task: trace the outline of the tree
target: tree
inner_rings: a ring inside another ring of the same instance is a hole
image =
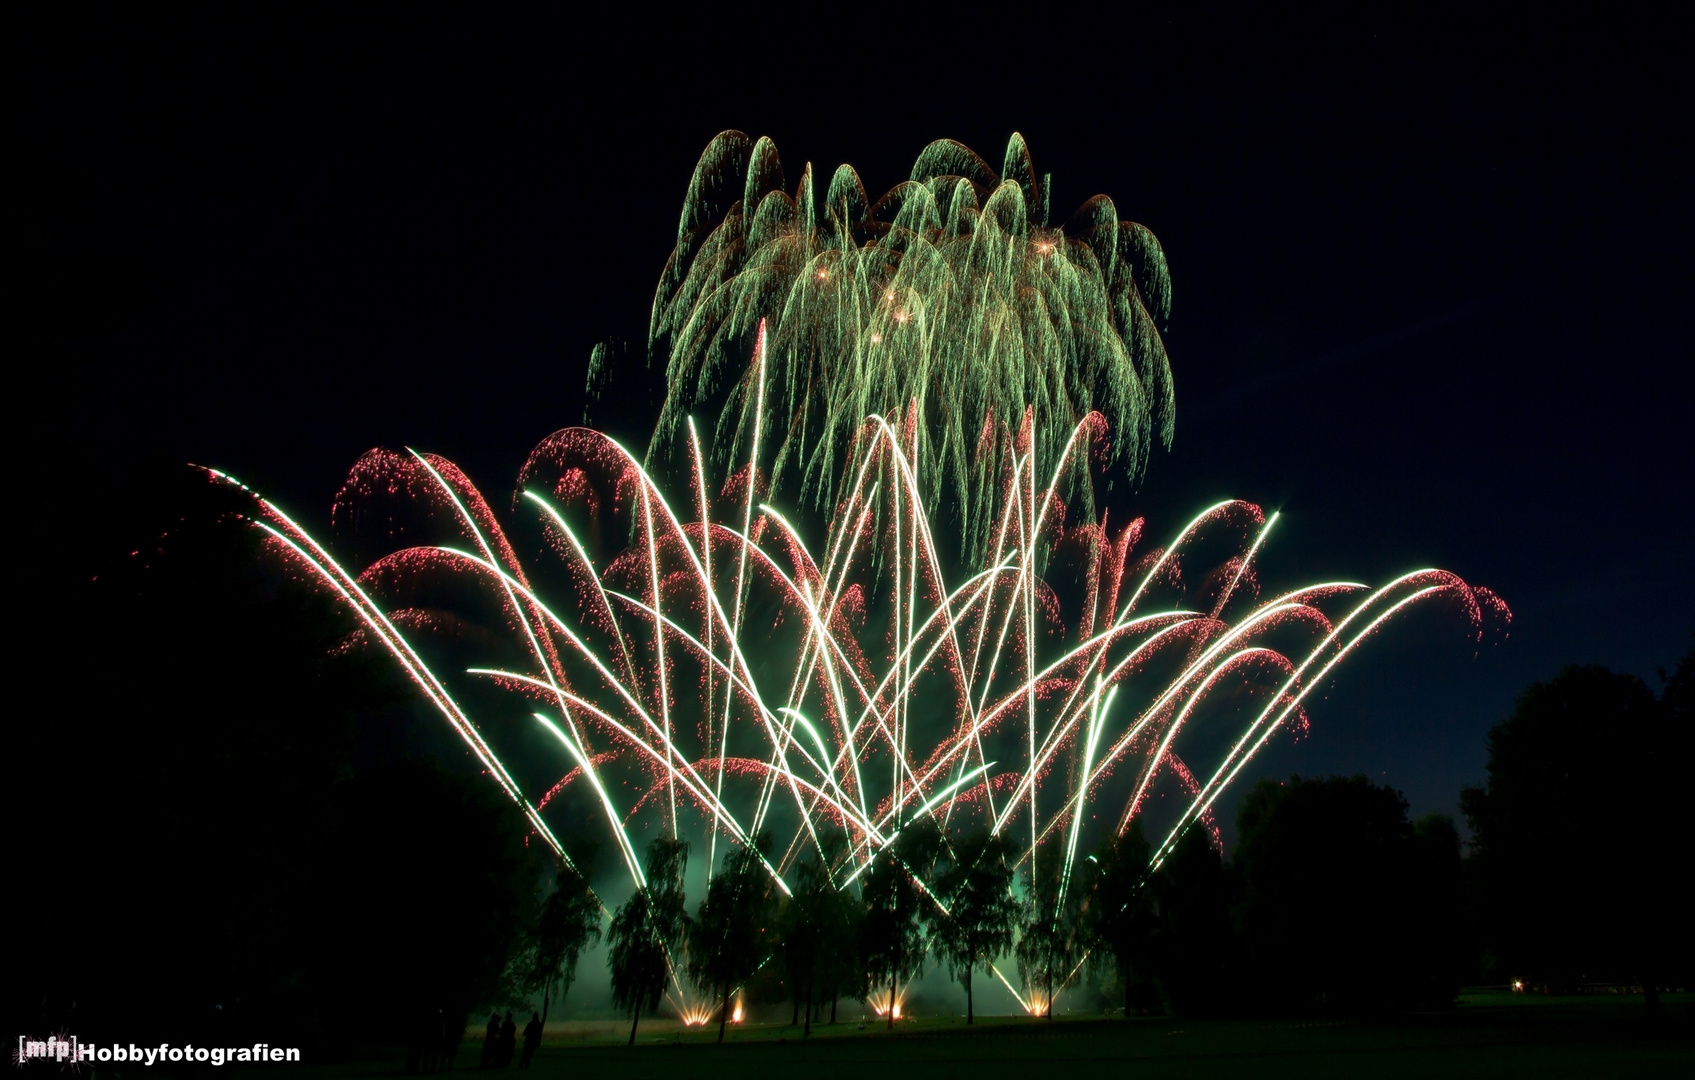
[[[782,909],[780,920],[780,948],[789,985],[794,1017],[790,1023],[798,1021],[803,1002],[806,1008],[804,1035],[809,1035],[813,1011],[813,995],[819,981],[822,956],[827,947],[826,911],[837,894],[830,880],[827,867],[821,860],[804,860],[798,866],[796,889]]]
[[[1126,1016],[1136,1007],[1146,1008],[1154,1003],[1153,956],[1154,915],[1152,908],[1152,891],[1147,882],[1150,848],[1137,817],[1123,833],[1107,837],[1097,852],[1077,868],[1081,881],[1080,939],[1091,949],[1092,962],[1113,972],[1124,990]]]
[[[338,789],[322,882],[312,918],[318,937],[304,955],[324,1017],[359,1015],[381,1036],[408,1038],[422,1017],[440,1011],[448,1031],[461,1031],[473,1009],[512,1001],[520,994],[525,938],[533,926],[548,865],[526,818],[509,799],[482,776],[458,774],[421,762],[402,762],[373,772]],[[463,852],[462,872],[446,875],[435,872],[449,852]],[[382,972],[393,992],[377,997],[368,990],[372,972]],[[407,829],[394,830],[395,806],[406,806]]]
[[[941,838],[927,818],[903,828],[893,842],[878,850],[863,878],[862,895],[866,906],[861,928],[861,955],[868,981],[873,986],[886,982],[889,987],[888,1027],[892,1030],[899,983],[919,975],[928,948],[923,917],[932,900],[922,892],[918,877],[933,863]]]
[[[1680,775],[1690,753],[1691,723],[1688,701],[1693,653],[1684,657],[1658,702],[1642,680],[1597,666],[1566,667],[1552,681],[1535,683],[1520,696],[1512,715],[1489,732],[1488,784],[1463,792],[1461,805],[1474,833],[1469,867],[1484,935],[1502,975],[1555,985],[1597,980],[1641,983],[1651,1012],[1657,1012],[1657,986],[1689,974],[1689,922],[1680,905],[1679,878],[1687,861],[1686,806]]]
[[[8,761],[76,761],[77,791],[69,798],[60,770],[20,770],[7,785],[5,815],[22,843],[40,843],[43,807],[50,807],[55,836],[85,837],[101,851],[102,880],[121,884],[122,903],[114,903],[111,887],[68,887],[60,875],[16,875],[6,897],[19,925],[34,927],[62,959],[0,990],[0,1009],[23,1031],[71,1029],[87,1038],[200,1034],[278,1041],[318,1049],[351,1037],[392,1045],[406,1041],[422,1009],[468,1007],[500,977],[532,905],[545,865],[524,855],[528,826],[508,798],[461,764],[465,756],[444,724],[420,711],[392,661],[348,637],[358,624],[343,606],[300,580],[247,518],[252,500],[189,469],[143,470],[129,493],[108,492],[110,529],[64,538],[77,572],[72,579],[42,578],[55,601],[32,609],[32,646],[53,662],[73,654],[58,645],[99,626],[99,660],[76,668],[76,698],[83,724],[16,723],[8,731]],[[351,989],[357,965],[363,1023],[352,1029],[335,1021]],[[437,879],[447,852],[457,852],[464,873]],[[460,925],[456,904],[494,904]],[[191,939],[206,945],[190,954],[176,944]],[[373,971],[389,990],[369,993]]]
[[[798,1020],[803,999],[807,1009],[803,1034],[810,1034],[811,1023],[823,1000],[830,1001],[832,1024],[836,1016],[836,1003],[843,989],[855,990],[863,986],[863,978],[857,978],[861,907],[849,892],[836,887],[830,869],[841,864],[847,853],[847,839],[840,829],[826,826],[818,829],[819,859],[802,861],[798,867],[796,889],[782,911],[780,939],[795,1015]]]
[[[1665,683],[1661,696],[1662,706],[1667,710],[1667,720],[1672,731],[1687,733],[1691,722],[1695,722],[1695,648],[1682,657],[1672,675],[1668,677],[1661,670],[1661,676]],[[1686,733],[1674,748],[1687,747],[1688,737]]]
[[[758,846],[769,841],[762,836],[744,847],[726,852],[721,872],[709,883],[707,893],[688,931],[687,973],[700,989],[717,997],[721,1003],[718,1042],[723,1042],[732,990],[755,973],[769,956],[773,916],[770,879]]]
[[[1012,945],[1013,932],[1023,908],[1011,891],[1013,872],[1009,859],[1013,852],[1007,839],[983,829],[954,845],[952,863],[937,880],[937,890],[943,903],[932,908],[930,922],[934,948],[963,984],[967,995],[967,1022],[974,1024],[972,970],[991,963]]]
[[[1155,977],[1168,1009],[1183,1014],[1214,1014],[1225,1005],[1230,987],[1232,936],[1230,916],[1231,888],[1219,851],[1213,847],[1207,828],[1192,823],[1150,879],[1157,919],[1153,950]]]
[[[582,950],[590,943],[601,940],[602,906],[592,890],[584,870],[593,866],[594,852],[591,848],[577,852],[571,861],[561,863],[555,875],[554,889],[544,903],[538,920],[529,987],[542,993],[542,1023],[546,1022],[549,1004],[557,988],[561,1000],[568,995]]]
[[[1020,974],[1025,983],[1042,994],[1044,1017],[1052,1018],[1054,997],[1063,988],[1076,956],[1075,931],[1078,925],[1079,904],[1076,892],[1069,888],[1064,866],[1052,852],[1042,859],[1038,851],[1025,865],[1025,884],[1028,901],[1016,951]]]
[[[832,887],[826,892],[822,891],[818,894],[820,913],[817,921],[820,931],[815,973],[816,983],[830,1004],[830,1023],[836,1023],[838,999],[845,993],[851,996],[863,996],[866,984],[860,959],[861,922],[864,916],[864,906],[847,891]]]
[[[818,871],[816,862],[804,861],[798,866],[796,890],[781,903],[779,914],[779,948],[791,1002],[791,1026],[801,1022],[801,1007],[804,1002],[808,1008],[805,1034],[809,1034],[811,1014],[810,994],[815,977],[818,935],[813,926],[813,916],[806,894],[811,883],[807,879]]]
[[[1446,1007],[1452,1004],[1460,986],[1477,975],[1479,945],[1475,925],[1468,909],[1460,837],[1452,817],[1433,813],[1422,816],[1412,824],[1413,880],[1409,893],[1417,920],[1406,930],[1419,944],[1415,963],[1409,973],[1411,1000],[1426,1007]]]
[[[1465,944],[1457,836],[1450,822],[1438,816],[1410,824],[1405,799],[1394,790],[1357,776],[1258,783],[1244,798],[1238,813],[1238,842],[1234,864],[1241,891],[1241,924],[1247,957],[1261,998],[1280,1010],[1302,1011],[1317,1008],[1345,1011],[1396,1009],[1416,1004],[1447,1005],[1458,985]]]
[[[615,1008],[627,1009],[633,1014],[629,1045],[634,1045],[640,1013],[644,1010],[650,1014],[656,1011],[670,974],[669,952],[682,944],[688,920],[683,905],[683,875],[686,868],[688,844],[660,836],[649,845],[645,870],[646,881],[614,915],[608,929],[611,996]]]

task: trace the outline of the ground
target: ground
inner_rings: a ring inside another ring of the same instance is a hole
[[[804,1041],[797,1026],[733,1025],[722,1048],[714,1045],[716,1027],[683,1029],[674,1021],[643,1019],[635,1049],[625,1046],[629,1024],[609,1022],[552,1024],[529,1072],[535,1078],[658,1080],[793,1076],[800,1080],[860,1079],[916,1069],[1020,1070],[1051,1063],[1122,1076],[1206,1078],[1345,1077],[1628,1077],[1695,1076],[1695,993],[1667,997],[1667,1023],[1649,1026],[1639,996],[1531,999],[1524,995],[1472,996],[1451,1011],[1405,1017],[1395,1021],[1196,1021],[1172,1019],[982,1018],[968,1031],[962,1017],[904,1019],[891,1034],[880,1023],[821,1025]],[[395,1074],[403,1053],[393,1051],[356,1061],[305,1068],[328,1079]],[[474,1069],[480,1044],[468,1038],[458,1061]]]

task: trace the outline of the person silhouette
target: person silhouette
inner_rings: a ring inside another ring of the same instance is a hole
[[[498,1013],[491,1013],[486,1029],[481,1056],[480,1067],[486,1069],[496,1066],[498,1062],[498,1056],[501,1040],[501,1026]]]
[[[423,1073],[431,1073],[442,1070],[445,1033],[443,1011],[439,1007],[427,1016],[423,1035],[425,1042],[421,1065]]]
[[[509,1009],[504,1020],[500,1027],[500,1036],[499,1067],[504,1068],[510,1066],[513,1060],[516,1040],[516,1027],[512,1013]]]
[[[531,1021],[527,1024],[524,1030],[524,1043],[520,1067],[526,1069],[528,1068],[541,1040],[543,1026],[538,1013],[533,1013]]]
[[[424,1010],[420,1013],[414,1035],[416,1062],[416,1071],[427,1074],[435,1071],[441,1040],[441,1028],[439,1011]],[[413,1071],[413,1058],[409,1055],[408,1072]]]

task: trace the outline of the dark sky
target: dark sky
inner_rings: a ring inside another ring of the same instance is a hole
[[[1483,779],[1484,736],[1526,684],[1574,660],[1655,676],[1692,645],[1689,202],[1687,32],[1642,11],[1622,22],[1607,8],[1484,23],[1471,13],[1360,15],[1347,8],[1295,20],[1203,14],[958,21],[864,8],[809,28],[739,10],[660,32],[657,16],[616,23],[323,22],[82,21],[29,29],[16,171],[34,180],[20,214],[33,268],[21,308],[31,345],[12,359],[41,381],[12,402],[58,543],[56,573],[76,573],[121,531],[110,512],[151,468],[188,459],[233,471],[318,525],[347,466],[370,445],[415,446],[455,458],[490,492],[506,492],[531,445],[581,417],[588,349],[607,336],[639,341],[691,168],[710,136],[727,127],[775,138],[790,176],[852,162],[876,192],[896,183],[928,140],[953,136],[997,163],[1010,132],[1021,131],[1053,183],[1056,216],[1099,191],[1161,238],[1175,283],[1169,347],[1177,382],[1177,441],[1155,456],[1133,504],[1165,535],[1217,496],[1247,497],[1286,515],[1262,562],[1275,581],[1345,576],[1375,582],[1420,565],[1442,566],[1501,592],[1517,615],[1509,643],[1475,657],[1455,619],[1419,615],[1390,630],[1313,709],[1313,734],[1266,757],[1259,774],[1365,772],[1405,790],[1416,811],[1453,808],[1459,787]],[[652,418],[632,409],[612,423],[643,434]]]

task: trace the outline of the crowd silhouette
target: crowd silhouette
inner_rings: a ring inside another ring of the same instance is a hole
[[[542,1040],[543,1024],[540,1014],[535,1012],[523,1030],[522,1053],[518,1054],[518,1031],[512,1010],[507,1010],[503,1017],[497,1009],[490,1014],[485,1030],[478,1066],[482,1070],[512,1067],[516,1056],[519,1068],[528,1069]],[[420,1016],[414,1030],[405,1068],[406,1073],[430,1073],[451,1071],[463,1034],[452,1029],[446,1022],[443,1009],[438,1008]]]

